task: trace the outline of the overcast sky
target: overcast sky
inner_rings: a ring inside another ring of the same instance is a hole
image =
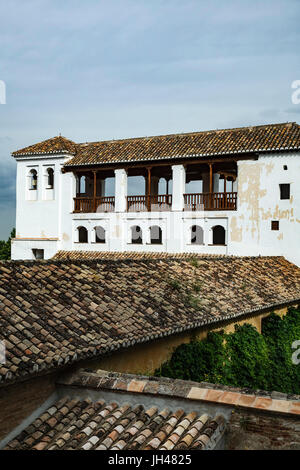
[[[6,104],[0,106],[0,238],[6,238],[15,224],[15,163],[9,152],[62,133],[61,134],[77,142],[191,131],[300,120],[300,105],[291,104],[292,82],[300,78],[299,46],[300,42],[300,0],[294,0],[186,0],[8,0],[0,0],[1,23],[0,28],[0,79],[7,84]]]

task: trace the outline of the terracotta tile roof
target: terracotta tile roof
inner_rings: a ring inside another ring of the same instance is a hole
[[[224,434],[226,421],[222,415],[218,414],[212,418],[208,414],[197,411],[186,412],[181,408],[171,408],[165,395],[166,404],[163,408],[150,404],[143,404],[144,397],[141,393],[141,404],[134,405],[129,401],[120,403],[120,394],[114,393],[113,400],[109,402],[97,396],[92,400],[89,398],[83,399],[68,395],[67,390],[61,399],[55,402],[32,423],[6,446],[5,450],[117,450],[183,450],[188,449],[199,450],[213,448],[220,438]],[[86,381],[85,389],[89,388],[88,379],[92,378],[98,382],[98,389],[102,389],[99,381],[112,382],[111,374],[105,373],[106,377],[95,374],[81,374],[78,378]],[[123,380],[123,375],[117,374],[119,380]]]
[[[98,356],[115,350],[209,324],[215,323],[298,301],[300,297],[300,269],[281,257],[207,258],[194,259],[169,259],[58,261],[0,262],[0,340],[4,340],[7,350],[6,363],[0,366],[0,382],[19,380],[35,373],[56,369],[69,363]]]
[[[36,144],[27,147],[14,152],[11,154],[14,156],[39,155],[42,154],[54,154],[67,153],[75,156],[77,147],[74,142],[62,136],[57,136]]]
[[[52,259],[57,260],[93,260],[110,259],[114,260],[131,259],[179,259],[214,258],[222,258],[228,255],[215,255],[191,253],[186,253],[146,252],[140,252],[130,251],[126,252],[88,251],[83,251],[77,250],[67,251],[61,250],[56,253]]]
[[[262,410],[267,414],[286,419],[300,417],[300,397],[275,392],[255,391],[224,386],[158,377],[140,376],[99,370],[95,372],[81,370],[61,378],[58,382],[59,386],[60,400],[54,399],[52,405],[7,444],[4,450],[72,450],[192,450],[213,449],[221,442],[232,414],[235,410],[243,410],[254,415]],[[109,395],[110,400],[104,400]]]
[[[120,163],[128,163],[142,161],[168,160],[173,159],[195,157],[225,156],[227,155],[300,149],[300,127],[296,122],[290,123],[275,124],[229,129],[207,131],[127,139],[76,144],[64,138],[57,137],[26,148],[13,153],[14,156],[58,152],[62,146],[75,156],[64,166],[69,166]]]
[[[65,397],[57,401],[16,438],[7,445],[5,450],[114,450],[165,450],[190,449],[199,450],[207,448],[211,440],[218,431],[225,426],[224,419],[220,414],[213,419],[206,415],[200,415],[196,412],[186,413],[181,409],[172,411],[166,408],[160,410],[156,407],[124,404],[122,407],[115,402],[105,402],[101,400],[93,402],[87,399],[73,399]]]

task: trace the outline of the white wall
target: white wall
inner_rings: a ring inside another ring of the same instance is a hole
[[[228,221],[229,213],[216,211],[208,213],[192,212],[175,212],[167,211],[165,212],[151,212],[96,214],[73,214],[73,242],[72,249],[77,250],[94,251],[116,251],[161,252],[177,253],[181,252],[219,254],[227,254],[227,246],[212,246],[212,229],[216,224],[224,227],[227,234],[228,231]],[[204,245],[195,245],[191,244],[191,228],[194,224],[203,227],[204,233]],[[162,244],[159,245],[150,243],[150,227],[159,226],[162,230]],[[101,226],[106,230],[106,244],[96,244],[94,241],[94,227],[98,225]],[[138,225],[142,230],[143,244],[135,244],[131,242],[131,227]],[[78,243],[78,227],[85,227],[88,232],[88,243]]]
[[[50,240],[44,241],[35,239],[23,240],[16,239],[12,241],[12,259],[17,260],[31,260],[35,259],[33,252],[33,249],[40,249],[44,250],[44,259],[50,259],[55,255],[58,250],[58,240]]]
[[[61,247],[61,240],[67,240],[66,232],[62,232],[67,224],[69,235],[71,231],[71,217],[70,213],[73,209],[71,196],[73,175],[60,173],[63,165],[71,156],[67,155],[52,156],[17,158],[16,205],[16,238],[12,243],[12,259],[33,259],[32,249],[45,249],[45,258],[52,257],[55,252]],[[37,190],[30,190],[30,172],[32,169],[37,170],[38,178]],[[54,185],[53,189],[48,189],[46,171],[48,167],[54,169]]]
[[[277,154],[260,156],[257,161],[247,160],[238,162],[238,207],[236,211],[222,211],[190,212],[178,210],[162,212],[129,213],[125,212],[82,214],[73,214],[73,198],[76,192],[75,179],[72,173],[62,173],[61,169],[68,156],[61,156],[53,158],[45,157],[38,159],[19,159],[17,174],[17,240],[12,243],[12,259],[32,259],[32,248],[45,247],[45,258],[52,257],[57,250],[136,251],[156,251],[240,255],[281,255],[300,266],[300,186],[299,182],[300,166],[300,154]],[[45,167],[52,165],[55,169],[55,181],[53,200],[46,197],[41,176]],[[40,177],[36,200],[29,200],[27,186],[27,176],[29,168],[37,167]],[[226,231],[226,242],[224,246],[212,246],[212,228],[216,225],[222,225]],[[204,245],[191,245],[190,230],[193,225],[202,226],[204,233]],[[163,232],[163,240],[161,245],[150,245],[149,230],[150,225],[159,225]],[[132,244],[130,238],[130,229],[131,225],[139,225],[143,232],[143,245]],[[98,224],[106,230],[106,244],[95,243],[94,228]],[[80,225],[86,227],[89,233],[89,244],[78,243],[77,229]],[[289,183],[291,187],[291,200],[280,200],[279,184]],[[271,220],[279,220],[279,231],[271,231]],[[181,166],[179,166],[178,179],[182,176]],[[287,165],[288,169],[284,170],[283,165]]]
[[[229,228],[229,253],[241,255],[282,255],[292,262],[300,266],[300,173],[300,153],[280,153],[261,157],[256,161],[238,161],[238,210],[231,214]],[[280,200],[279,184],[290,183],[291,200]],[[271,231],[271,220],[279,220],[279,231]],[[284,164],[289,169],[283,170]]]

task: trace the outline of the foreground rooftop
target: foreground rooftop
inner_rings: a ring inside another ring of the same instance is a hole
[[[52,403],[41,409],[36,419],[24,428],[8,438],[4,449],[15,450],[197,450],[221,449],[236,445],[244,448],[246,442],[251,444],[251,426],[241,442],[236,440],[234,430],[235,414],[246,421],[255,421],[254,434],[261,427],[260,445],[270,448],[299,446],[300,442],[296,435],[299,425],[300,405],[299,396],[288,396],[284,394],[254,391],[172,379],[131,375],[99,370],[95,372],[81,370],[58,379],[57,391]],[[273,433],[264,433],[264,428],[271,427]],[[245,433],[245,427],[240,429],[240,434]]]
[[[173,258],[151,259],[55,260],[42,261],[0,262],[0,340],[4,340],[7,352],[5,364],[0,365],[0,384],[23,379],[32,375],[47,372],[84,359],[91,359],[121,349],[208,325],[217,325],[226,320],[240,319],[252,313],[287,305],[300,301],[300,269],[281,257],[202,257],[189,259]]]

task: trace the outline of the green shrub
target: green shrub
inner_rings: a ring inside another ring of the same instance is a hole
[[[264,320],[262,327],[262,334],[267,345],[271,364],[269,374],[269,385],[274,390],[279,390],[286,393],[300,393],[300,366],[292,363],[292,345],[294,341],[300,339],[300,310],[293,309],[289,309],[288,313],[282,318],[274,314]]]
[[[0,240],[0,260],[9,260],[11,257],[11,238],[14,238],[15,236],[15,229],[13,229],[8,240],[6,241]]]
[[[171,289],[172,288],[174,290],[180,290],[181,287],[180,282],[176,279],[171,279],[167,281]]]
[[[270,365],[268,354],[268,349],[264,339],[252,325],[248,324],[244,324],[243,326],[235,325],[235,332],[226,336],[226,354],[227,358],[225,374],[225,382],[229,385],[257,389],[261,388],[266,389],[268,385],[268,373]]]
[[[193,341],[190,343],[180,345],[175,351],[169,361],[163,364],[161,368],[156,371],[156,375],[187,380],[204,381],[214,381],[222,375],[223,365],[225,357],[225,350],[223,342],[223,335],[220,333],[209,332],[206,340],[200,341]]]
[[[170,360],[163,364],[160,369],[155,371],[155,375],[187,380],[212,382],[232,386],[256,389],[274,390],[283,392],[300,394],[300,365],[292,364],[292,343],[296,340],[300,340],[300,308],[296,309],[289,309],[287,315],[281,318],[273,313],[263,321],[261,335],[251,324],[236,325],[234,333],[214,332],[208,333],[207,338],[202,341],[193,340],[192,342],[177,347]]]

